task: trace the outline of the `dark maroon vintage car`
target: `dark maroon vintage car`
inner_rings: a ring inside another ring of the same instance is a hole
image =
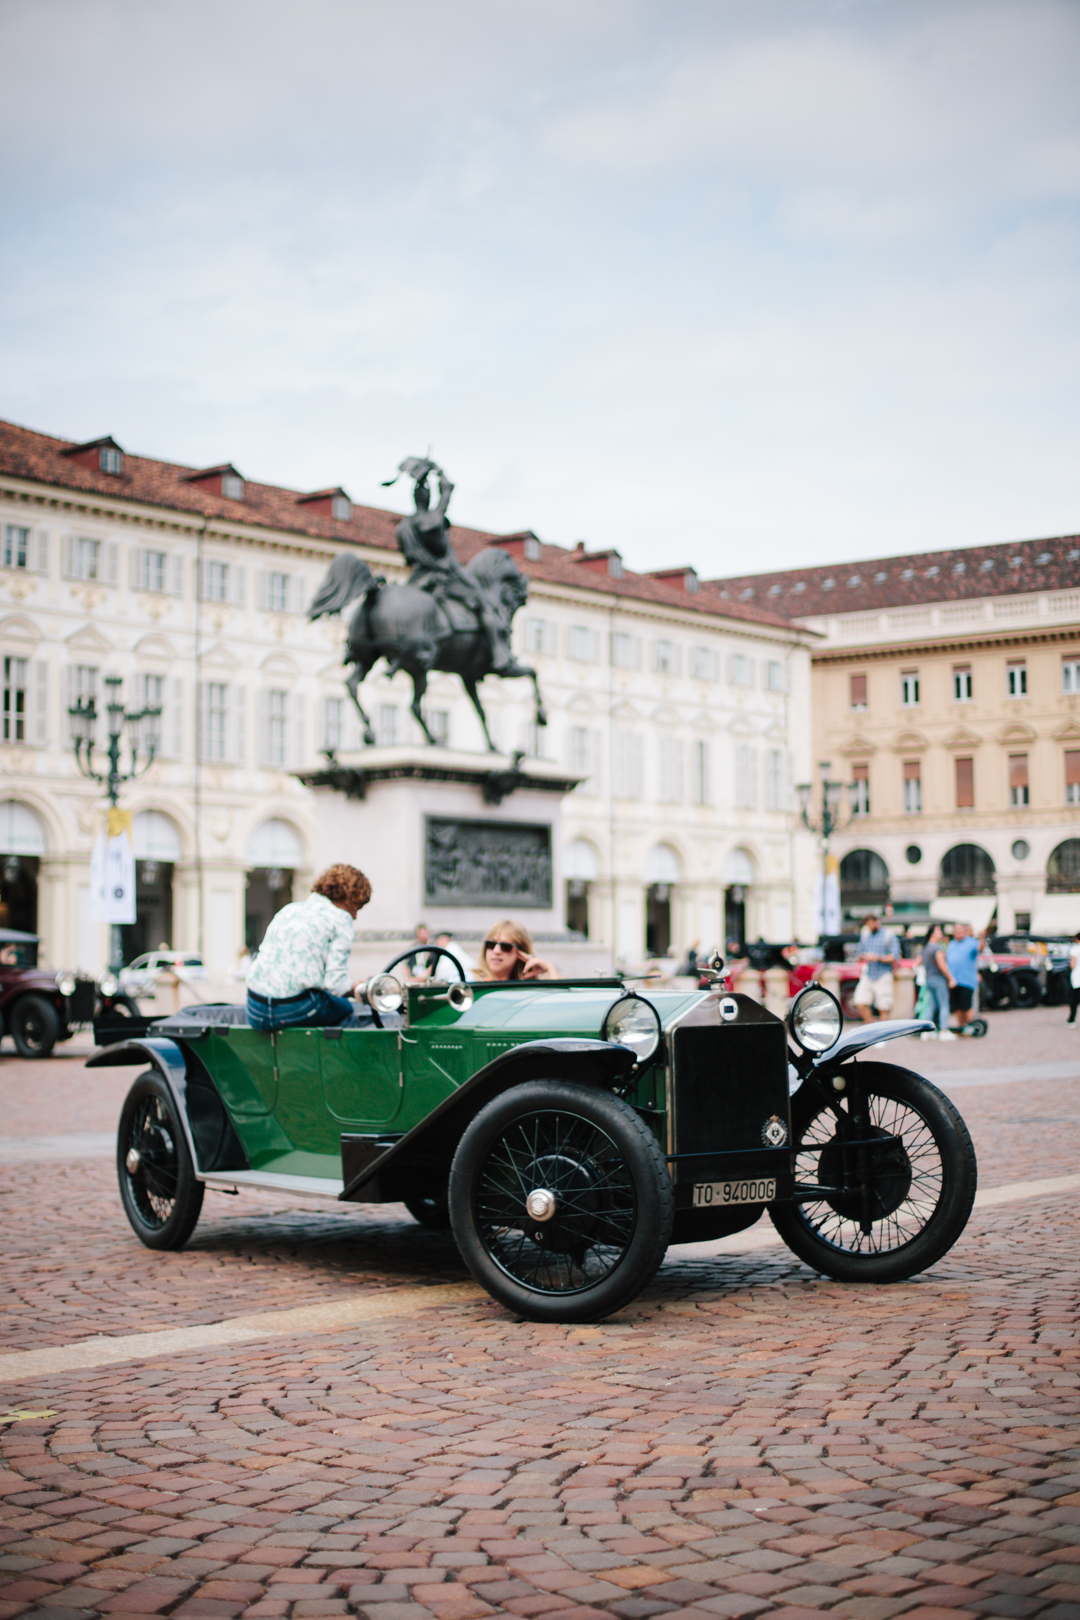
[[[57,1042],[66,1040],[79,1029],[90,1026],[94,1017],[99,994],[94,980],[69,970],[53,970],[37,966],[39,936],[8,929],[0,929],[0,1036],[10,1035],[20,1056],[39,1059],[49,1056]]]

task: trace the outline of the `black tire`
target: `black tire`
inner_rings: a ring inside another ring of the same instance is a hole
[[[1037,974],[1022,972],[1016,975],[1016,1005],[1021,1008],[1032,1008],[1040,1004],[1042,997],[1042,988]]]
[[[56,1008],[44,997],[26,994],[17,1000],[10,1019],[10,1030],[17,1052],[24,1058],[43,1059],[50,1055],[60,1035],[60,1021]]]
[[[448,1197],[448,1190],[446,1186],[438,1187],[434,1185],[421,1191],[417,1191],[402,1200],[408,1211],[419,1224],[431,1230],[449,1230],[451,1225]]]
[[[601,1091],[558,1080],[539,1080],[516,1086],[481,1109],[465,1131],[452,1163],[449,1192],[450,1217],[457,1245],[472,1274],[493,1297],[517,1315],[540,1322],[591,1322],[614,1312],[634,1298],[654,1276],[670,1240],[674,1213],[672,1184],[663,1154],[651,1131],[627,1104]],[[554,1215],[543,1221],[531,1219],[524,1205],[529,1193],[545,1189],[557,1195]]]
[[[1012,976],[1007,974],[986,975],[981,982],[980,1001],[989,1010],[1000,1010],[1012,1008],[1016,1005],[1017,995],[1015,982]]]
[[[989,1027],[987,1021],[980,1016],[976,1016],[966,1027],[966,1029],[970,1038],[980,1038],[987,1035]]]
[[[117,1168],[122,1203],[136,1237],[148,1248],[170,1250],[183,1247],[197,1223],[203,1202],[204,1184],[196,1178],[188,1147],[169,1088],[156,1072],[150,1069],[135,1079],[122,1107],[117,1144]],[[128,1157],[133,1154],[139,1157],[134,1165]]]
[[[931,1266],[955,1244],[970,1217],[978,1174],[974,1149],[963,1119],[946,1096],[918,1074],[889,1064],[860,1062],[835,1071],[851,1081],[856,1073],[866,1091],[872,1136],[900,1136],[900,1144],[869,1149],[872,1193],[876,1210],[869,1235],[860,1230],[860,1190],[806,1202],[776,1203],[769,1210],[773,1225],[791,1250],[814,1269],[843,1282],[890,1282],[905,1279]],[[796,1150],[796,1185],[844,1185],[843,1154],[835,1145],[836,1118],[814,1087],[804,1086],[792,1101],[792,1137]],[[801,1145],[825,1147],[822,1152],[798,1151]]]

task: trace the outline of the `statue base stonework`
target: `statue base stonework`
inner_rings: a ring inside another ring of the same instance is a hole
[[[377,970],[412,942],[416,923],[425,921],[432,935],[449,932],[473,963],[489,927],[503,917],[513,917],[531,932],[539,955],[552,961],[563,977],[591,976],[611,970],[609,949],[568,935],[565,925],[565,889],[561,868],[560,812],[562,799],[577,781],[549,761],[404,746],[369,748],[335,757],[321,770],[304,774],[303,779],[315,792],[316,867],[346,860],[364,870],[372,882],[373,898],[359,915],[352,963],[357,979]]]

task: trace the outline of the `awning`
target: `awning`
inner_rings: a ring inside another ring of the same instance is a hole
[[[1071,936],[1080,930],[1080,893],[1047,894],[1040,902],[1032,918],[1030,932],[1035,935],[1053,936],[1058,935]]]
[[[929,910],[931,918],[940,922],[963,922],[968,924],[977,932],[981,932],[987,928],[997,906],[997,896],[956,896],[952,897],[939,897],[931,900]]]

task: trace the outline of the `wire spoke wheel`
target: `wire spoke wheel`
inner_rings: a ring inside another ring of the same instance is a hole
[[[934,1263],[958,1240],[973,1206],[977,1175],[974,1148],[959,1112],[936,1087],[910,1071],[882,1063],[860,1062],[837,1072],[848,1078],[843,1095],[849,1099],[853,1085],[864,1088],[869,1123],[857,1135],[863,1147],[847,1147],[844,1139],[856,1140],[854,1128],[838,1117],[817,1085],[806,1083],[795,1096],[792,1113],[796,1187],[803,1196],[769,1208],[773,1224],[793,1252],[817,1270],[843,1281],[892,1281],[910,1277]],[[831,1087],[833,1070],[822,1076],[822,1086]]]
[[[670,1238],[674,1212],[671,1179],[656,1138],[631,1107],[603,1091],[561,1080],[526,1082],[495,1098],[469,1123],[456,1152],[450,1177],[450,1211],[454,1234],[466,1263],[489,1292],[511,1309],[536,1321],[584,1321],[607,1315],[635,1296],[654,1274]]]
[[[204,1193],[203,1183],[196,1178],[188,1146],[172,1095],[159,1075],[149,1070],[134,1082],[123,1107],[117,1141],[117,1169],[122,1201],[132,1229],[147,1247],[169,1249],[182,1247],[198,1220]]]

